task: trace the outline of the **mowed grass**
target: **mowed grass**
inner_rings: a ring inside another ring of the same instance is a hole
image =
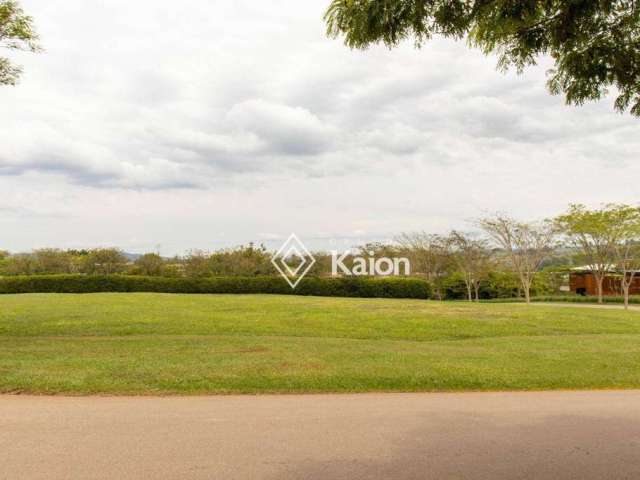
[[[442,303],[415,300],[351,299],[256,295],[175,295],[133,293],[129,294],[45,294],[0,296],[0,392],[27,393],[108,394],[183,394],[234,393],[499,390],[610,388],[640,388],[640,311],[542,305]]]

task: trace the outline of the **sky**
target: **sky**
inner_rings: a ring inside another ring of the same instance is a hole
[[[131,252],[159,251],[166,255],[181,254],[193,249],[213,250],[257,241],[275,249],[293,231],[311,248],[326,249],[369,241],[388,241],[401,232],[424,231],[443,234],[451,228],[470,230],[477,217],[503,211],[526,221],[557,215],[571,203],[599,204],[609,202],[637,203],[640,197],[640,120],[613,112],[611,98],[581,107],[565,107],[563,98],[549,95],[545,86],[548,58],[520,75],[496,71],[496,59],[468,48],[466,43],[436,38],[417,50],[410,41],[391,51],[383,46],[352,52],[339,40],[327,38],[322,16],[330,0],[214,1],[210,0],[154,1],[21,0],[22,7],[34,18],[46,52],[37,55],[22,53],[9,55],[26,70],[18,87],[0,87],[0,248],[19,252],[42,247],[79,248],[117,246]]]

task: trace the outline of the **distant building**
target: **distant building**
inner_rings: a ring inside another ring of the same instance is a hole
[[[597,281],[590,268],[588,267],[579,267],[571,270],[569,278],[570,292],[580,295],[586,295],[593,296],[597,295]],[[622,273],[612,268],[606,275],[603,282],[603,295],[610,296],[618,296],[622,294],[622,289],[621,285]],[[640,295],[640,273],[636,273],[634,280],[630,288],[630,295]]]

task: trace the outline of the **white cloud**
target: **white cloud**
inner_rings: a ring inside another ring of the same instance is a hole
[[[122,0],[106,2],[23,0],[23,7],[35,18],[47,50],[43,55],[22,55],[17,59],[26,66],[21,86],[0,88],[0,186],[4,194],[0,207],[0,224],[9,248],[25,248],[41,244],[120,243],[128,249],[165,242],[169,254],[191,247],[213,247],[257,239],[262,231],[285,236],[292,230],[323,238],[359,231],[373,237],[414,229],[446,229],[487,211],[502,209],[524,216],[545,216],[563,208],[569,202],[636,201],[639,193],[637,155],[640,145],[637,119],[612,113],[610,100],[577,108],[564,106],[561,98],[549,96],[544,87],[547,62],[520,77],[495,72],[495,60],[454,42],[436,39],[417,52],[409,43],[391,51],[381,47],[355,52],[325,37],[322,14],[329,0],[260,2],[187,0],[179,4],[166,0],[129,2]]]
[[[251,99],[234,105],[227,115],[227,120],[242,132],[248,134],[255,134],[263,142],[265,149],[272,154],[295,155],[310,155],[322,153],[331,147],[332,142],[340,136],[337,129],[325,124],[316,116],[304,108],[278,104],[259,99]]]

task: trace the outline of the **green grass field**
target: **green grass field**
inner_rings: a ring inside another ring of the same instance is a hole
[[[141,294],[40,294],[0,296],[0,392],[30,393],[181,394],[283,392],[442,391],[608,388],[640,388],[640,312],[567,306],[447,303],[407,300],[353,299],[283,296],[199,295]]]

